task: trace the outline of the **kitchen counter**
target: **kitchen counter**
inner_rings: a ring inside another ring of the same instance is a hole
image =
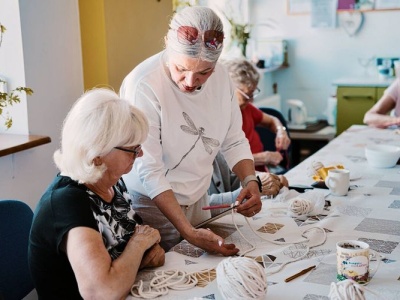
[[[362,87],[371,87],[369,86],[378,87],[388,87],[395,79],[395,77],[391,77],[387,79],[384,80],[377,77],[343,77],[345,78],[340,78],[334,81],[333,80],[333,85],[340,86]]]

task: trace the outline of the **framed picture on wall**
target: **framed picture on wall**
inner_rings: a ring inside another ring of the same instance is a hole
[[[311,10],[311,0],[288,0],[287,3],[287,10],[288,14],[302,14],[309,13]]]
[[[375,0],[375,8],[378,9],[391,9],[400,8],[400,0]]]
[[[338,12],[342,12],[355,10],[362,11],[369,11],[392,10],[400,10],[400,0],[338,0],[337,9]],[[301,14],[307,14],[311,12],[312,0],[287,0],[287,13],[292,15]]]

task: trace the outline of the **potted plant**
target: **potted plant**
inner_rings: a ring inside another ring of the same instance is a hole
[[[231,26],[231,35],[230,33],[231,40],[231,44],[235,45],[239,48],[241,53],[243,57],[246,57],[246,51],[248,40],[250,37],[251,24],[240,24],[235,22],[233,18],[230,18],[224,14],[226,18],[229,22]]]
[[[5,120],[4,124],[7,129],[11,128],[12,124],[13,124],[13,120],[8,111],[6,111],[7,108],[15,104],[20,103],[20,94],[25,93],[28,95],[32,95],[33,91],[31,88],[27,87],[20,86],[10,91],[7,90],[7,82],[4,78],[0,78],[0,116]],[[1,47],[4,31],[5,33],[6,29],[0,22],[0,47]]]

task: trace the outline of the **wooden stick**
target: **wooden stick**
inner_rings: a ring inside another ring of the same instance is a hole
[[[232,205],[234,204],[221,204],[223,205],[208,206],[202,207],[202,210],[209,210],[216,209],[229,208],[233,208],[237,207]]]
[[[308,268],[304,269],[297,273],[285,279],[284,281],[287,282],[291,281],[302,275],[307,273],[312,270],[316,268],[315,264],[314,266],[312,266]]]

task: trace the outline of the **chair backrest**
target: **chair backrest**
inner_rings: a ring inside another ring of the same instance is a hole
[[[28,260],[28,245],[29,237],[33,216],[33,211],[28,205],[21,201],[17,200],[0,200],[0,299],[8,300],[21,299],[30,293],[34,288],[29,269]]]
[[[264,127],[258,126],[255,128],[259,135],[264,146],[264,151],[276,151],[275,140],[276,134],[272,132],[268,129]],[[267,114],[278,118],[284,127],[286,127],[288,135],[290,139],[290,133],[287,127],[287,123],[281,112],[273,108],[267,107],[260,107],[258,108]],[[292,167],[291,162],[291,145],[290,145],[286,155],[285,155],[283,160],[280,165],[282,171],[275,173],[283,174],[287,171]]]

